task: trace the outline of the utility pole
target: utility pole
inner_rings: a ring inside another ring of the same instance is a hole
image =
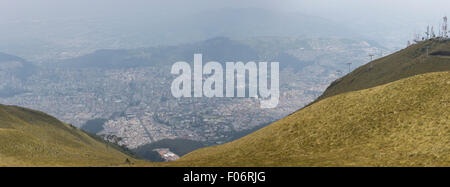
[[[370,60],[369,64],[370,62],[370,69],[374,68],[373,67],[373,62],[372,64],[373,58],[375,55],[373,54],[369,54]]]
[[[351,67],[352,63],[346,63],[348,66],[348,73],[350,73],[351,69]]]

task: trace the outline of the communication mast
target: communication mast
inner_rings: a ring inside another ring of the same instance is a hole
[[[439,24],[438,31],[438,35],[440,39],[442,36],[441,28],[441,24]]]
[[[427,29],[426,33],[425,31],[427,41],[429,38],[430,40],[430,27],[428,24]]]
[[[448,35],[447,31],[448,27],[447,20],[447,16],[445,16],[444,18],[443,16],[443,20],[444,22],[442,28],[442,32],[444,33],[442,33],[444,38],[447,38],[448,37],[447,33]]]
[[[434,26],[432,26],[431,29],[431,38],[435,38],[436,36],[435,32],[434,31]]]

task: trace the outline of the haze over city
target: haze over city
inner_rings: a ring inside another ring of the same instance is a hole
[[[47,61],[68,56],[75,56],[101,49],[134,48],[176,44],[197,41],[219,36],[244,37],[266,35],[306,35],[298,31],[292,32],[284,31],[282,25],[277,28],[271,28],[271,32],[261,33],[240,33],[239,28],[229,32],[221,31],[238,26],[231,23],[239,20],[240,14],[238,9],[247,9],[250,14],[275,12],[281,20],[286,17],[305,15],[323,19],[348,30],[350,34],[375,41],[389,48],[398,49],[405,46],[407,40],[419,33],[423,33],[423,27],[428,24],[438,26],[442,17],[448,13],[449,1],[441,0],[422,1],[418,0],[372,0],[368,1],[348,0],[331,0],[309,1],[285,0],[281,1],[265,0],[242,0],[220,1],[198,0],[191,1],[177,0],[168,1],[156,0],[152,1],[140,0],[127,1],[117,0],[71,0],[67,1],[49,0],[30,1],[26,0],[1,0],[0,5],[0,51],[13,53],[37,61]],[[219,11],[228,12],[222,15],[211,24],[211,28],[198,22],[209,22],[213,20],[197,19],[207,17]],[[323,28],[332,33],[334,28],[332,24],[329,28]],[[308,25],[304,25],[304,32],[308,31]],[[250,22],[254,22],[253,18],[247,16]],[[318,36],[327,37],[323,32]],[[63,51],[59,48],[69,48]],[[55,45],[59,49],[52,49]],[[261,30],[265,28],[254,28]],[[291,24],[296,24],[295,20]]]

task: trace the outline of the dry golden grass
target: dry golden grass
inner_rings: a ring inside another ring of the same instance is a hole
[[[66,124],[64,124],[52,117],[40,112],[13,106],[6,106],[0,105],[0,166],[126,166],[125,161],[128,157],[132,162],[143,163],[145,161],[138,161],[133,159],[116,149],[94,139],[85,133]]]
[[[321,100],[273,124],[239,140],[219,146],[211,147],[192,152],[175,162],[165,163],[153,163],[132,159],[127,155],[92,138],[87,134],[43,113],[18,107],[0,105],[0,166],[450,166],[450,72],[442,72],[422,74],[368,89],[341,94]],[[124,163],[128,157],[133,164]]]
[[[201,149],[188,154],[175,162],[158,164],[161,166],[450,166],[450,72],[438,72],[419,75],[369,89],[342,94],[322,100],[252,134],[236,141],[218,146]]]
[[[349,74],[340,79],[339,79],[332,83],[318,100],[326,98],[347,92],[361,90],[385,84],[415,75],[433,72],[450,71],[450,58],[447,56],[427,56],[426,47],[430,45],[429,53],[440,51],[450,51],[450,40],[442,41],[431,40],[419,43],[397,52],[393,54],[376,60],[363,66],[359,67]]]

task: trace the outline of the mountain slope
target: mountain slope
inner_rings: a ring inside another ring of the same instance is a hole
[[[22,79],[26,78],[31,75],[36,71],[36,66],[35,66],[31,63],[19,57],[3,53],[0,52],[0,76],[3,76],[5,74],[4,76],[12,76]]]
[[[20,94],[28,92],[26,89],[20,88],[17,87],[18,82],[23,81],[35,73],[36,73],[37,67],[33,64],[19,57],[3,53],[0,52],[0,80],[2,80],[0,83],[0,98],[6,98],[14,96]]]
[[[343,94],[321,100],[273,124],[239,140],[222,145],[198,150],[188,154],[170,165],[209,166],[450,166],[450,94],[450,71],[418,75],[373,88]]]
[[[69,125],[63,123],[52,117],[40,112],[18,107],[0,105],[0,166],[117,166],[125,164],[125,160],[130,157],[111,146],[97,140],[85,133]]]
[[[440,52],[450,52],[450,40],[443,41],[433,40],[429,40],[427,41],[418,43],[396,53],[374,61],[358,68],[349,74],[333,82],[327,89],[318,99],[319,100],[343,93],[353,91],[365,89],[395,81],[404,78],[420,74],[431,72],[446,71],[450,71],[450,59],[448,56],[440,55]],[[429,52],[430,56],[427,56],[427,46],[430,47]]]
[[[118,49],[122,48],[131,49],[150,46],[169,45],[176,45],[203,40],[214,37],[223,36],[238,39],[259,36],[302,36],[315,37],[322,36],[367,39],[367,37],[359,36],[361,32],[354,32],[342,24],[318,17],[305,15],[297,12],[287,13],[268,9],[250,8],[227,8],[202,11],[192,14],[184,11],[168,14],[165,10],[162,14],[157,11],[146,10],[144,14],[138,14],[134,11],[130,14],[117,14],[100,18],[96,16],[90,18],[83,16],[78,19],[63,16],[58,19],[44,19],[39,22],[26,22],[28,30],[23,29],[23,22],[3,23],[4,32],[0,37],[0,51],[7,51],[37,62],[44,62],[56,59],[64,59],[86,54],[101,49]],[[75,45],[74,41],[81,42]],[[46,37],[48,34],[51,38]]]
[[[194,53],[204,53],[203,60],[206,62],[214,60],[220,60],[220,62],[231,61],[249,61],[257,59],[258,55],[255,50],[239,42],[222,37],[216,37],[204,41],[176,46],[155,47],[129,50],[100,50],[88,55],[65,60],[59,63],[62,67],[77,68],[124,68],[150,66],[171,66],[173,62],[182,61],[192,61]]]

